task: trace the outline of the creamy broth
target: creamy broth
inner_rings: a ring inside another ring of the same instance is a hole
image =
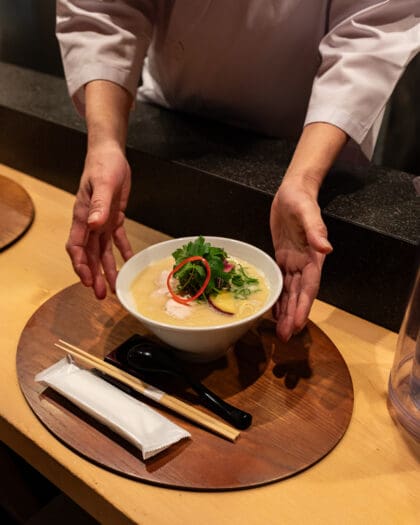
[[[131,291],[139,313],[150,319],[167,324],[195,327],[210,326],[231,323],[250,316],[260,309],[268,299],[269,289],[264,275],[249,263],[236,258],[231,258],[237,263],[241,264],[246,272],[251,277],[256,277],[259,281],[255,292],[251,293],[246,299],[234,299],[235,313],[231,315],[219,312],[207,303],[194,301],[186,305],[174,301],[169,292],[166,283],[167,277],[174,265],[174,260],[171,256],[162,260],[153,263],[140,272],[132,284]]]

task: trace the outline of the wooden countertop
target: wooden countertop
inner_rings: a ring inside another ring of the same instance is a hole
[[[0,164],[0,173],[20,183],[32,197],[35,208],[35,221],[24,237],[0,254],[0,345],[2,356],[0,371],[0,439],[13,449],[103,524],[137,523],[144,525],[236,524],[240,525],[321,523],[326,524],[416,524],[420,522],[420,506],[418,496],[420,488],[420,447],[395,425],[387,410],[387,383],[397,339],[396,334],[317,300],[310,317],[332,340],[340,350],[349,367],[354,385],[355,399],[354,412],[348,431],[335,449],[315,466],[289,479],[262,487],[233,492],[203,493],[160,488],[124,478],[94,465],[74,453],[56,439],[37,419],[21,393],[17,379],[15,359],[18,340],[27,320],[42,303],[60,290],[76,281],[64,247],[70,223],[74,196]],[[167,236],[128,220],[129,236],[136,251]]]

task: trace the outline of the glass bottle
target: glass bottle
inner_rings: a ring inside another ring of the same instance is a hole
[[[395,355],[389,381],[389,392],[390,412],[403,427],[415,438],[420,441],[420,267],[419,265],[414,286],[407,307],[398,337]]]

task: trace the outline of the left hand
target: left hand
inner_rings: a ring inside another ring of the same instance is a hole
[[[332,247],[327,238],[327,229],[321,217],[321,213],[315,195],[305,187],[301,180],[285,178],[274,198],[271,209],[270,222],[271,231],[276,260],[283,274],[284,281],[282,294],[273,310],[277,321],[277,335],[281,340],[286,341],[295,333],[300,331],[305,325],[313,302],[318,293],[323,263],[326,255],[332,251]]]

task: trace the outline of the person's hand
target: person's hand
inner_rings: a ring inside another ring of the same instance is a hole
[[[318,292],[323,264],[326,255],[332,251],[332,247],[327,238],[327,229],[322,219],[315,192],[311,191],[299,180],[285,178],[274,198],[271,209],[270,222],[271,231],[276,260],[283,274],[284,280],[283,291],[273,310],[274,316],[277,320],[277,335],[281,340],[286,341],[295,333],[300,331],[305,325],[313,302]]]
[[[82,176],[74,207],[72,224],[66,247],[76,273],[84,285],[93,288],[97,298],[102,299],[106,296],[107,290],[106,281],[114,292],[117,273],[116,263],[112,248],[114,243],[125,261],[131,257],[133,253],[123,225],[131,182],[131,174],[129,165],[121,148],[113,144],[105,144],[100,147],[92,148],[88,151]]]

